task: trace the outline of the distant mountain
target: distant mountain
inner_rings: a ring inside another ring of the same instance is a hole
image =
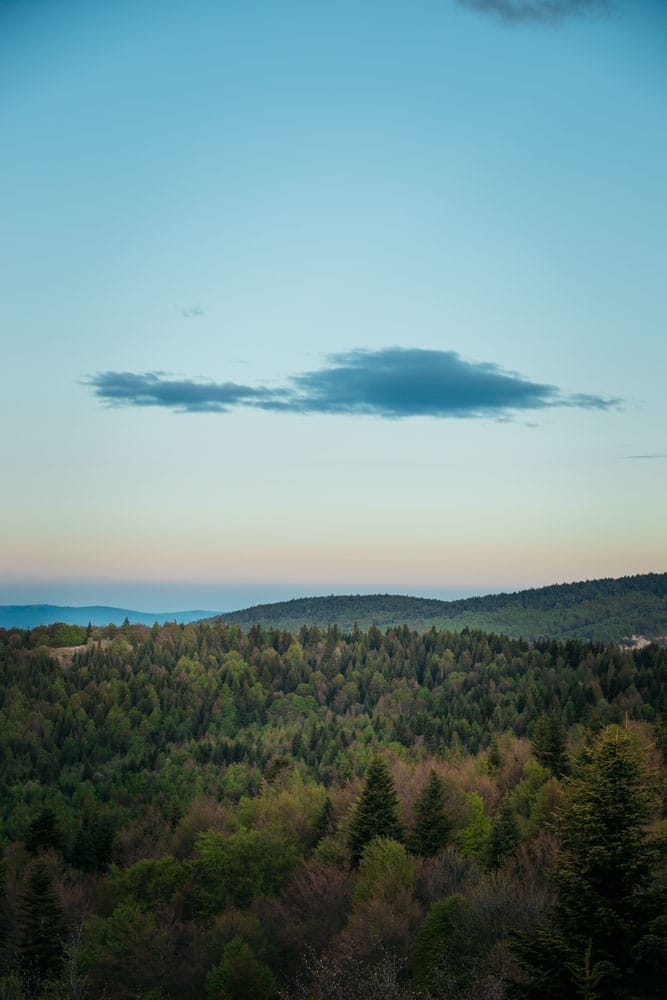
[[[382,629],[402,624],[421,630],[433,627],[458,631],[467,627],[530,639],[549,638],[618,642],[635,634],[664,641],[667,636],[667,573],[601,579],[451,601],[390,595],[313,597],[256,606],[218,616],[226,623],[237,623],[246,630],[254,624],[293,631],[305,624],[323,627],[335,624],[348,632],[356,624],[364,630],[374,625]]]
[[[45,604],[43,605],[0,605],[0,627],[29,629],[58,622],[86,626],[89,622],[97,626],[112,624],[121,625],[126,618],[132,623],[151,625],[155,622],[175,621],[181,624],[214,616],[216,612],[201,610],[153,613],[105,606],[92,606],[76,607]]]

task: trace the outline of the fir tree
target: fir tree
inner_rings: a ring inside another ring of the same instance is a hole
[[[402,831],[398,815],[398,799],[386,760],[378,755],[372,760],[367,769],[365,786],[351,820],[348,842],[351,853],[351,867],[358,867],[365,846],[376,837],[389,838],[398,841],[402,841]]]
[[[415,822],[410,844],[414,853],[422,857],[431,857],[444,847],[449,837],[451,829],[451,824],[445,812],[444,795],[444,784],[435,771],[431,770],[428,780],[417,800],[415,806]]]
[[[539,763],[551,770],[558,779],[568,772],[568,762],[565,737],[561,719],[554,713],[540,716],[535,727],[532,742],[532,750]]]
[[[33,855],[51,849],[62,851],[64,844],[64,838],[54,811],[46,805],[29,825],[25,841],[26,849]]]
[[[659,893],[651,885],[658,861],[657,847],[647,838],[646,829],[655,805],[654,789],[643,751],[632,733],[614,726],[603,729],[593,744],[585,750],[574,777],[566,782],[565,799],[558,821],[563,850],[553,880],[558,899],[551,915],[517,941],[517,955],[527,974],[527,981],[516,989],[515,995],[543,1000],[562,1000],[588,994],[609,1000],[655,1000],[663,995],[667,942],[667,929]]]
[[[0,845],[0,978],[8,972],[11,964],[12,940],[12,924],[7,895],[6,863],[3,850]]]
[[[489,860],[492,867],[499,867],[503,860],[513,855],[520,840],[520,833],[511,807],[508,801],[504,801],[493,824],[489,846]]]
[[[20,918],[20,950],[21,964],[25,973],[28,978],[43,981],[50,978],[59,972],[63,962],[63,913],[53,888],[52,880],[45,862],[40,860],[35,862],[29,872],[27,889],[21,903]]]

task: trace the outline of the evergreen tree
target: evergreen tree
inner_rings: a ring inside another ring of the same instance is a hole
[[[487,756],[487,764],[490,774],[495,775],[499,771],[503,764],[503,760],[498,743],[497,736],[494,735],[490,744]]]
[[[35,855],[42,851],[53,849],[62,852],[64,845],[64,837],[53,809],[47,806],[33,819],[28,828],[25,841],[26,848],[30,854]]]
[[[535,727],[532,742],[532,750],[539,763],[551,770],[554,775],[559,778],[568,772],[568,763],[565,736],[561,720],[557,714],[551,713],[540,717]]]
[[[398,815],[398,800],[393,782],[386,760],[378,755],[372,760],[367,769],[365,786],[351,820],[348,842],[351,853],[351,867],[358,867],[365,846],[376,837],[389,838],[398,841],[402,841],[402,831]]]
[[[428,780],[417,800],[415,806],[415,821],[411,841],[411,848],[414,853],[422,857],[431,857],[444,847],[449,837],[451,829],[451,824],[445,812],[444,795],[444,784],[435,771],[431,770]]]
[[[0,845],[0,978],[8,972],[11,964],[12,924],[7,895],[6,863],[3,850]]]
[[[654,1000],[663,995],[667,945],[663,902],[651,884],[659,861],[656,846],[647,839],[646,828],[656,802],[651,777],[642,748],[631,733],[617,727],[607,727],[585,751],[574,777],[568,780],[558,826],[562,842],[562,853],[553,879],[557,894],[556,908],[547,919],[517,940],[517,955],[527,974],[527,982],[516,988],[515,995],[546,1000],[564,1000],[582,995],[610,1000]]]
[[[520,840],[520,835],[514,814],[509,802],[504,801],[492,826],[489,848],[489,859],[492,867],[499,867],[503,860],[513,854]]]
[[[63,913],[53,888],[52,880],[45,862],[40,860],[33,863],[29,873],[27,889],[21,903],[20,918],[20,950],[21,964],[28,979],[42,981],[50,978],[59,972],[63,959]]]

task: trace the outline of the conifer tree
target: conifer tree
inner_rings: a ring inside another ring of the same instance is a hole
[[[451,824],[445,812],[444,793],[444,784],[435,771],[431,770],[427,783],[417,799],[415,806],[415,821],[411,841],[411,848],[414,853],[422,857],[431,857],[444,847],[449,837],[451,829]]]
[[[54,849],[62,852],[64,844],[64,838],[54,811],[46,805],[29,825],[25,840],[26,849],[33,855],[45,850]]]
[[[515,996],[555,1000],[586,995],[612,1000],[652,1000],[662,996],[667,960],[667,930],[664,917],[664,904],[652,883],[658,862],[657,846],[647,838],[646,828],[655,806],[655,795],[644,752],[632,733],[615,726],[604,728],[592,745],[586,748],[573,778],[566,781],[565,798],[558,824],[563,849],[553,879],[558,899],[551,915],[517,941],[517,955],[527,974],[527,981],[516,988]]]
[[[34,862],[29,872],[27,889],[21,903],[20,918],[20,950],[21,964],[27,977],[41,981],[47,980],[59,972],[63,961],[63,913],[53,888],[52,880],[45,861],[39,860]]]
[[[513,854],[520,840],[520,833],[511,807],[508,801],[504,801],[492,826],[489,848],[489,860],[492,867],[499,867],[503,860]]]
[[[7,894],[6,863],[3,850],[0,844],[0,978],[8,971],[11,964],[11,957],[12,925]]]
[[[350,826],[348,842],[351,853],[351,864],[354,868],[358,867],[365,846],[377,836],[402,841],[402,831],[398,815],[398,800],[393,781],[386,760],[378,755],[372,760],[367,769],[365,786],[360,799],[355,809]]]
[[[550,713],[539,718],[534,731],[532,742],[532,750],[539,763],[551,770],[558,779],[568,772],[568,762],[565,737],[561,719],[554,713]]]

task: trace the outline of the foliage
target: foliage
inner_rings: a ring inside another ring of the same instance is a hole
[[[353,901],[355,905],[373,899],[382,899],[391,904],[402,891],[413,892],[416,869],[414,860],[408,853],[404,845],[388,838],[375,838],[365,847],[359,864],[358,879],[353,892]]]
[[[63,944],[64,938],[63,912],[55,892],[51,876],[45,861],[39,860],[33,863],[29,872],[26,891],[21,901],[20,914],[20,954],[21,966],[28,980],[42,982],[52,978],[58,974],[62,966],[64,954]]]
[[[445,812],[444,782],[435,771],[431,770],[427,782],[415,803],[415,818],[410,844],[414,853],[422,857],[431,857],[444,847],[449,837],[451,830],[451,824]]]
[[[378,755],[370,762],[366,775],[366,782],[360,799],[356,806],[351,822],[348,841],[351,855],[351,863],[354,868],[359,865],[366,845],[376,838],[402,839],[402,831],[398,815],[398,799],[386,760]]]
[[[568,781],[558,826],[563,850],[553,877],[558,899],[553,913],[520,941],[518,950],[529,978],[520,991],[524,996],[561,997],[574,996],[584,989],[584,995],[617,998],[628,997],[657,998],[661,990],[667,939],[660,896],[652,885],[658,862],[657,846],[647,836],[647,827],[656,805],[655,786],[644,751],[633,734],[616,726],[603,730],[591,745],[584,748],[574,776]]]
[[[467,825],[459,832],[458,841],[462,855],[466,858],[486,862],[489,853],[492,829],[492,822],[490,817],[485,813],[483,800],[477,792],[471,792],[468,796],[468,802],[470,815]]]
[[[256,959],[247,943],[237,936],[224,948],[222,960],[210,970],[206,980],[206,1000],[259,1000],[274,1000],[277,996],[277,982],[268,969]]]
[[[532,749],[539,763],[548,769],[558,778],[562,777],[568,770],[568,765],[565,738],[561,721],[557,714],[553,712],[540,716],[534,730],[532,742]]]
[[[653,766],[661,767],[667,650],[653,645],[637,651],[579,642],[525,641],[477,631],[342,630],[306,625],[296,634],[255,625],[248,631],[218,621],[92,630],[85,648],[49,653],[54,629],[0,631],[0,842],[6,850],[0,911],[0,995],[23,1000],[69,995],[121,1000],[188,1000],[212,990],[243,990],[243,976],[287,997],[413,997],[419,993],[461,1000],[501,997],[510,978],[521,979],[508,943],[510,933],[523,932],[526,991],[538,980],[545,955],[560,955],[563,973],[545,966],[557,989],[614,995],[605,955],[611,951],[625,989],[633,974],[637,994],[651,999],[665,942],[661,871],[656,854],[658,811],[649,794],[641,809],[634,799],[646,773],[628,750],[620,755],[638,781],[619,781],[640,833],[627,841],[628,880],[594,879],[593,860],[609,863],[614,838],[595,840],[607,823],[599,802],[613,800],[598,748],[623,720],[650,748]],[[539,741],[541,719],[557,719],[565,745],[584,754],[571,778],[557,776]],[[30,955],[29,919],[50,909],[53,934],[42,940],[45,979]],[[43,907],[28,903],[36,865],[47,874]],[[437,919],[452,896],[463,900],[449,929]],[[430,940],[435,950],[420,963],[414,957]],[[60,957],[47,969],[53,942]]]

